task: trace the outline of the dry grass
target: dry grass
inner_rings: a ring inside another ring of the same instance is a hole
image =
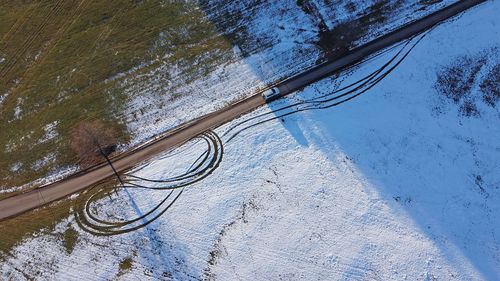
[[[68,253],[71,253],[79,241],[79,233],[69,225],[67,229],[63,232],[55,232],[56,225],[62,220],[72,216],[71,210],[75,209],[76,204],[83,204],[79,198],[71,200],[66,198],[55,202],[4,221],[0,221],[0,260],[4,259],[9,256],[12,248],[20,243],[24,240],[37,234],[48,235],[53,235],[61,241],[62,245]],[[112,179],[101,184],[88,192],[98,192],[102,188],[108,188],[117,184],[116,180]]]
[[[500,64],[496,63],[492,64],[488,61],[497,60],[499,53],[498,48],[493,48],[484,50],[478,54],[459,57],[450,64],[442,67],[437,74],[437,78],[434,87],[442,96],[459,106],[458,109],[460,114],[467,117],[475,116],[479,116],[478,103],[481,101],[490,106],[495,107],[500,97]]]
[[[483,99],[489,106],[495,107],[497,102],[500,100],[500,64],[497,64],[492,68],[481,83],[480,88],[483,95]]]
[[[0,106],[0,189],[22,185],[77,163],[77,158],[70,148],[71,130],[82,121],[102,120],[116,131],[118,142],[127,142],[128,136],[124,122],[127,116],[122,116],[123,106],[129,97],[123,94],[123,81],[128,77],[139,75],[163,64],[173,64],[183,70],[183,78],[195,79],[203,75],[224,60],[232,47],[223,36],[218,35],[216,30],[200,9],[190,3],[180,1],[130,1],[50,0],[32,1],[10,0],[0,2],[0,60],[5,59],[0,65],[0,96],[8,94]],[[55,137],[41,142],[47,134],[43,127],[56,121]],[[50,153],[55,153],[55,161],[38,165]],[[127,71],[144,63],[149,64],[130,73]],[[118,73],[127,73],[124,77],[113,79]]]
[[[53,232],[56,225],[59,221],[67,217],[68,217],[70,209],[73,203],[71,200],[62,200],[41,208],[27,212],[14,218],[0,222],[0,258],[4,258],[9,255],[10,250],[24,239],[30,237],[34,234],[42,231],[43,234],[49,234]]]
[[[437,80],[435,88],[447,98],[453,100],[454,103],[459,103],[465,96],[469,94],[472,86],[480,69],[485,62],[485,58],[478,59],[474,57],[464,56],[455,60],[453,64],[444,67],[437,75]]]

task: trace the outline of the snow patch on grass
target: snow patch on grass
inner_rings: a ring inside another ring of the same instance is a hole
[[[19,119],[22,112],[21,106],[22,104],[23,99],[22,98],[18,98],[17,102],[17,106],[14,109],[14,120]]]
[[[19,170],[19,168],[23,167],[22,166],[22,163],[18,162],[16,163],[12,166],[10,170],[11,172],[15,172]]]
[[[59,120],[57,120],[55,121],[50,123],[43,127],[43,129],[45,133],[44,137],[42,138],[37,142],[42,143],[43,143],[48,141],[58,136],[57,129],[57,125],[59,124]]]
[[[71,174],[75,173],[79,170],[79,166],[67,166],[69,167],[64,167],[53,171],[46,177],[24,185],[9,187],[11,188],[0,190],[0,194],[6,194],[17,191],[27,189],[25,188],[36,186],[40,186],[48,184],[64,178]],[[42,159],[36,162],[34,167],[41,167],[49,163],[54,160],[53,158],[53,154],[49,154]]]
[[[0,105],[1,105],[3,101],[7,98],[8,94],[8,93],[1,95],[0,98]]]

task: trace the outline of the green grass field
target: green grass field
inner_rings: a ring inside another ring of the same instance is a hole
[[[188,76],[197,77],[210,70],[226,57],[232,46],[225,38],[219,35],[213,25],[193,3],[165,1],[96,1],[82,0],[78,1],[58,0],[28,1],[12,0],[0,2],[0,61],[0,97],[7,95],[0,107],[0,189],[22,185],[77,163],[74,153],[69,149],[70,133],[75,125],[84,120],[100,119],[120,132],[120,142],[126,142],[128,138],[124,121],[118,116],[128,98],[118,86],[123,79],[143,73],[165,63],[179,65]],[[46,126],[56,121],[53,132],[48,132]],[[117,79],[110,79],[120,73],[127,73]],[[54,136],[47,140],[46,134]],[[128,70],[142,66],[132,72]]]

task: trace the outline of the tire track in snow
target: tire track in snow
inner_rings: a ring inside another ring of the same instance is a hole
[[[413,37],[407,40],[396,54],[378,69],[357,81],[339,89],[321,96],[313,98],[257,115],[239,122],[227,129],[222,135],[223,138],[227,138],[226,143],[230,141],[241,133],[253,127],[303,111],[326,109],[336,106],[355,98],[365,93],[379,83],[388,75],[398,67],[416,46],[428,33],[425,33],[417,37]]]
[[[149,179],[132,174],[138,172],[149,166],[147,164],[130,173],[125,174],[123,181],[124,184],[120,186],[104,187],[96,186],[88,191],[81,194],[78,203],[75,207],[75,218],[80,228],[92,234],[100,236],[105,236],[121,234],[137,230],[153,222],[166,212],[175,202],[181,195],[185,187],[200,181],[217,169],[222,160],[223,150],[221,139],[214,132],[210,131],[198,136],[206,142],[207,147],[205,151],[195,160],[185,173],[173,177],[154,179]],[[158,204],[145,213],[131,219],[126,217],[111,219],[101,216],[107,209],[115,207],[111,204],[107,204],[98,210],[99,202],[103,198],[110,197],[110,203],[117,202],[122,202],[124,198],[128,198],[138,213],[139,207],[135,205],[133,197],[128,190],[141,189],[145,192],[153,190],[166,192],[167,193]]]

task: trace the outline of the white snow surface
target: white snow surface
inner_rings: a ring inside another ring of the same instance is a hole
[[[52,233],[41,232],[17,245],[0,267],[2,279],[24,279],[22,272],[39,280],[78,280],[84,276],[89,280],[156,280],[160,279],[189,280],[199,279],[240,280],[499,280],[500,272],[500,161],[500,111],[475,98],[480,115],[468,117],[459,114],[459,106],[441,96],[434,88],[436,73],[463,55],[473,56],[500,46],[500,22],[497,16],[500,1],[489,1],[433,29],[398,67],[368,92],[341,105],[324,110],[301,112],[248,129],[225,144],[222,163],[210,176],[187,187],[172,207],[156,221],[137,231],[110,237],[96,237],[80,229],[72,215],[58,224]],[[294,102],[322,95],[365,76],[391,58],[397,48],[340,75],[322,80],[284,99],[275,102],[216,130],[220,137],[230,127],[238,122]],[[136,175],[158,179],[185,170],[203,147],[202,142],[193,142],[176,150],[172,157],[158,157]],[[163,198],[165,191],[134,190],[129,192],[139,213],[145,213]],[[60,236],[69,226],[79,232],[78,244],[69,254],[61,244]],[[97,208],[101,214],[132,215],[127,211],[104,200]],[[132,267],[119,274],[119,262],[128,257],[133,257]],[[497,56],[490,56],[488,64],[499,63]],[[472,95],[479,95],[476,86]]]

